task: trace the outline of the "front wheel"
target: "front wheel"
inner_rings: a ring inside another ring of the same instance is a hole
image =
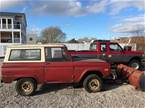
[[[37,87],[37,84],[36,83],[33,79],[29,78],[24,78],[19,80],[18,80],[16,84],[16,89],[17,93],[23,96],[29,96],[33,95]]]
[[[102,80],[96,75],[90,75],[86,77],[83,83],[83,85],[86,91],[90,93],[93,93],[101,91],[102,87]]]
[[[129,66],[134,68],[138,70],[139,69],[141,68],[141,64],[139,60],[133,60],[129,62]]]

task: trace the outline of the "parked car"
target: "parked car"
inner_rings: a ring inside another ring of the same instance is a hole
[[[142,51],[133,51],[132,52],[131,47],[127,47],[127,46],[123,48],[117,43],[109,41],[110,40],[97,40],[93,42],[90,46],[90,50],[84,51],[86,50],[78,51],[69,51],[70,55],[76,58],[85,58],[83,59],[88,58],[86,59],[91,58],[95,58],[102,59],[114,65],[115,64],[125,64],[129,66],[134,67],[136,69],[141,69],[142,67],[143,61],[145,61],[145,59],[144,52]]]
[[[102,80],[107,77],[111,74],[110,68],[110,64],[102,60],[97,59],[77,60],[72,59],[72,58],[69,54],[66,47],[64,45],[56,44],[41,45],[37,44],[39,45],[22,45],[12,46],[7,48],[6,55],[4,61],[2,65],[2,81],[5,83],[10,83],[14,81],[18,81],[16,83],[16,90],[20,95],[27,96],[34,94],[38,84],[53,83],[61,83],[82,84],[86,91],[95,93],[101,90],[103,85],[103,81]]]

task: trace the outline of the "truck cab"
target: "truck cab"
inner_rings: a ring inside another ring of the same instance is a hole
[[[128,65],[137,69],[140,69],[142,66],[142,61],[143,61],[145,57],[144,56],[144,52],[142,51],[132,51],[131,48],[122,48],[118,43],[109,41],[110,40],[97,40],[92,43],[91,42],[90,49],[89,51],[70,51],[70,54],[75,57],[86,58],[97,58],[105,60],[111,64],[120,64],[120,63]]]
[[[101,90],[103,84],[102,80],[107,77],[111,75],[110,68],[110,64],[102,60],[96,59],[76,60],[71,57],[68,52],[66,47],[64,45],[58,44],[53,44],[41,45],[37,44],[39,45],[22,45],[12,46],[7,48],[6,55],[1,69],[2,77],[2,81],[5,83],[10,83],[14,81],[16,81],[16,91],[21,95],[25,96],[32,95],[35,91],[37,87],[38,84],[53,83],[65,83],[78,84],[82,84],[85,89],[89,92],[96,92]]]

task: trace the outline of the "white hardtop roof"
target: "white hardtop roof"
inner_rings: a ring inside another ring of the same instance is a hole
[[[65,47],[65,45],[61,44],[52,43],[50,44],[29,44],[15,45],[10,46],[7,48],[27,48],[40,47]]]

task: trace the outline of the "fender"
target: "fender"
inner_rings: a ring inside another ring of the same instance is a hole
[[[87,74],[92,74],[90,73],[94,74],[92,73],[101,74],[102,78],[103,76],[103,74],[101,70],[97,69],[86,69],[86,71],[85,69],[83,73],[82,71],[82,73],[78,78],[76,81],[78,82],[82,80],[83,77]]]

